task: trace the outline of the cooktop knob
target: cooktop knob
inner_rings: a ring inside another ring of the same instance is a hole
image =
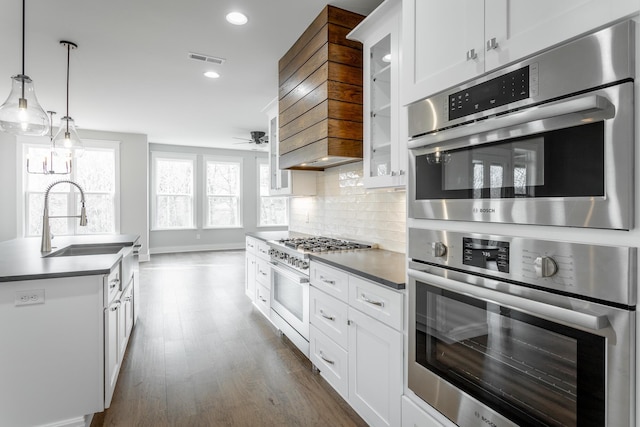
[[[534,261],[534,266],[535,272],[537,277],[544,278],[553,276],[559,270],[556,263],[551,257],[543,256],[539,256]]]
[[[440,258],[445,256],[447,252],[447,247],[444,243],[440,242],[432,242],[432,255],[435,257]]]

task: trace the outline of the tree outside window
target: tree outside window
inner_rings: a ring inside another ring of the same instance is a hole
[[[154,229],[176,229],[193,228],[194,181],[195,165],[194,158],[174,158],[155,156],[154,161],[154,193],[155,200],[154,217]]]
[[[240,207],[241,193],[241,164],[239,160],[229,161],[225,161],[217,159],[207,159],[205,163],[206,167],[206,227],[236,227],[241,226],[241,211]]]
[[[288,225],[288,197],[283,197],[269,196],[270,176],[269,165],[266,163],[259,163],[259,211],[258,226],[284,226]]]

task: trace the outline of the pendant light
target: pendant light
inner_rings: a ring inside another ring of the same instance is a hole
[[[50,137],[50,149],[49,156],[43,156],[41,162],[36,162],[36,169],[32,170],[29,156],[27,156],[26,163],[26,169],[29,174],[58,175],[67,175],[71,173],[72,169],[72,159],[70,156],[64,159],[64,171],[56,171],[54,168],[54,162],[53,129],[51,123],[49,129]],[[53,111],[47,111],[50,117],[50,123],[53,122],[53,115],[57,113]]]
[[[66,116],[62,117],[58,131],[52,142],[54,151],[58,156],[69,157],[81,157],[84,152],[84,146],[77,133],[75,128],[75,124],[73,120],[69,115],[69,80],[70,50],[78,48],[75,43],[67,41],[60,41],[60,45],[67,48],[67,75],[66,79],[67,91]]]
[[[0,107],[0,130],[17,135],[32,136],[41,136],[46,134],[49,128],[49,117],[38,102],[35,94],[33,82],[25,73],[25,0],[22,1],[22,73],[11,77],[12,81],[12,88],[8,98]]]

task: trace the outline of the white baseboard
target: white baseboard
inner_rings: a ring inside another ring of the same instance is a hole
[[[154,254],[179,253],[188,252],[211,251],[238,250],[245,250],[245,242],[236,244],[211,244],[203,245],[163,247],[151,248],[150,247],[149,254],[153,255]]]
[[[92,415],[88,416],[79,417],[47,424],[41,425],[38,427],[86,427],[90,426],[91,421],[93,417],[93,413]],[[88,418],[88,423],[86,422]]]

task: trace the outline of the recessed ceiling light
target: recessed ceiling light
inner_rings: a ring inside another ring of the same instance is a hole
[[[204,77],[205,76],[209,78],[215,79],[220,77],[219,73],[218,73],[214,71],[208,71],[204,73]]]
[[[232,12],[226,15],[226,20],[230,23],[234,25],[242,25],[247,24],[248,20],[247,16],[239,12]]]

